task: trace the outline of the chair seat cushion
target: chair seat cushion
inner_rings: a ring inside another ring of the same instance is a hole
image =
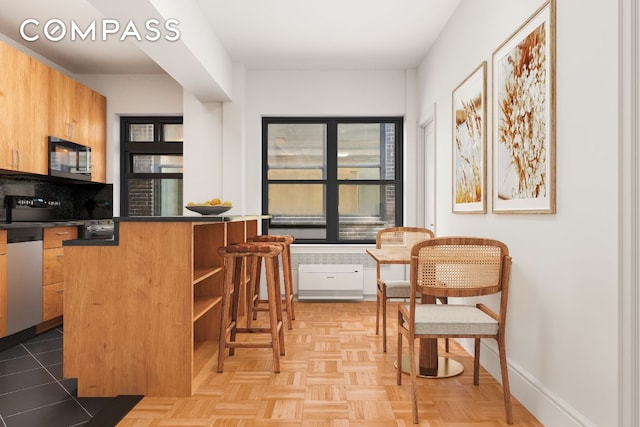
[[[442,335],[495,335],[498,331],[498,322],[494,319],[473,305],[433,304],[422,304],[416,306],[416,317],[415,334]],[[407,303],[406,307],[407,313],[409,310],[409,306]]]
[[[391,281],[385,281],[386,291],[386,296],[389,298],[409,298],[410,288],[410,282],[406,280],[393,280]]]

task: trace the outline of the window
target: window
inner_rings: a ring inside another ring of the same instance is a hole
[[[263,226],[272,234],[292,234],[298,243],[374,243],[377,230],[402,224],[402,118],[263,118],[263,212],[272,216]]]
[[[183,200],[182,180],[183,166],[183,140],[182,117],[121,117],[121,211],[123,216],[176,216],[182,214]]]

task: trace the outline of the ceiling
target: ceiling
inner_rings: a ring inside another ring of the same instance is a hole
[[[214,34],[232,61],[243,63],[249,69],[404,69],[417,67],[459,4],[460,0],[327,0],[320,1],[282,0],[135,0],[0,0],[0,33],[73,73],[80,74],[110,74],[165,73],[164,69],[152,60],[133,36],[122,42],[117,36],[105,40],[70,40],[68,36],[57,42],[50,41],[43,35],[38,40],[31,42],[24,40],[19,31],[20,25],[28,18],[38,19],[40,25],[27,26],[27,35],[43,34],[44,25],[52,19],[59,19],[69,27],[74,20],[83,30],[94,20],[101,21],[112,18],[106,14],[100,2],[119,3],[125,14],[128,7],[135,8],[138,3],[162,7],[166,18],[166,10],[188,7],[205,17],[197,23],[210,27],[200,34]],[[144,24],[136,21],[137,28],[144,30]],[[181,21],[179,26],[195,24]],[[189,28],[192,34],[202,29]]]

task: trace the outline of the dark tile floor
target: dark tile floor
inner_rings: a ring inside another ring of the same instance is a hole
[[[0,427],[44,427],[59,427],[84,426],[116,398],[77,398],[77,379],[63,378],[63,339],[63,328],[55,328],[0,352]]]

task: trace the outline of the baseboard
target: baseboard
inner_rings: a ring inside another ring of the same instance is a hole
[[[515,363],[508,361],[509,377],[511,394],[544,425],[548,426],[583,427],[597,427],[591,421],[587,419],[564,400],[538,382],[531,374]],[[500,364],[496,346],[489,345],[489,340],[482,340],[481,357],[481,365],[501,384]],[[469,354],[473,355],[473,340],[467,339],[458,339],[459,343]]]

